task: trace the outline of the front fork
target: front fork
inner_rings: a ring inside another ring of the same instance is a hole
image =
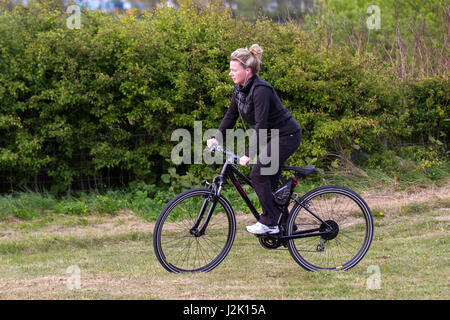
[[[211,217],[214,211],[218,201],[224,182],[223,176],[219,176],[214,178],[212,183],[210,184],[206,181],[206,186],[214,192],[208,195],[203,202],[196,220],[193,226],[190,230],[190,234],[196,236],[194,237],[199,237],[205,234],[205,231],[209,223]],[[211,205],[206,213],[205,219],[202,218],[205,216],[205,212],[211,202]],[[217,184],[216,180],[219,180],[219,184]],[[200,223],[204,220],[202,224]]]

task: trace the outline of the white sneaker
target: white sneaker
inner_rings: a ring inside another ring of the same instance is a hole
[[[259,222],[258,222],[253,225],[249,226],[246,227],[246,229],[249,233],[256,234],[274,234],[279,233],[279,227],[277,226],[267,226]]]

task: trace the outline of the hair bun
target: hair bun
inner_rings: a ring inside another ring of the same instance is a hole
[[[248,47],[236,49],[230,56],[230,62],[234,60],[239,62],[243,68],[251,68],[253,74],[258,74],[260,70],[262,53],[263,50],[261,48],[258,44],[253,44],[248,50]]]
[[[249,51],[256,57],[260,60],[261,60],[262,56],[262,52],[263,52],[262,48],[257,44],[253,44],[250,48]]]

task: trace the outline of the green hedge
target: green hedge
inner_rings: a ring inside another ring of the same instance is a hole
[[[194,121],[202,121],[203,130],[217,128],[227,108],[234,85],[228,76],[229,55],[234,49],[258,42],[264,50],[261,77],[274,85],[283,101],[304,128],[302,146],[289,162],[297,164],[313,163],[324,167],[335,162],[336,155],[347,160],[355,150],[375,155],[404,142],[436,146],[437,157],[447,152],[449,129],[449,79],[425,79],[408,83],[398,83],[389,70],[383,67],[369,54],[354,57],[346,47],[330,47],[319,31],[307,34],[294,24],[277,24],[265,19],[250,23],[234,18],[218,1],[206,8],[193,5],[193,1],[184,1],[179,9],[161,8],[148,12],[119,16],[82,10],[80,29],[69,29],[66,24],[69,13],[50,4],[34,3],[27,7],[17,6],[11,11],[0,11],[0,172],[16,182],[30,185],[40,172],[45,172],[54,190],[67,190],[79,177],[99,177],[107,170],[118,170],[128,173],[132,180],[161,183],[160,177],[171,168],[170,152],[177,143],[170,141],[173,130],[181,127],[193,131]],[[204,165],[193,165],[189,169],[193,174],[191,180],[201,181]],[[180,167],[179,173],[188,168]]]

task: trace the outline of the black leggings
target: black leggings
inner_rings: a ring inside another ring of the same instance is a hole
[[[253,167],[250,174],[252,184],[261,204],[262,212],[259,222],[268,226],[273,226],[277,225],[278,219],[280,214],[274,205],[272,192],[278,187],[279,180],[281,173],[280,167],[283,166],[286,161],[299,147],[301,139],[301,130],[293,134],[282,136],[279,137],[279,166],[276,173],[272,175],[268,175],[261,172],[261,168],[266,168],[270,167],[270,163],[266,164],[262,164],[258,156],[257,162]],[[267,154],[267,156],[271,157],[271,145],[269,141],[261,154]]]

